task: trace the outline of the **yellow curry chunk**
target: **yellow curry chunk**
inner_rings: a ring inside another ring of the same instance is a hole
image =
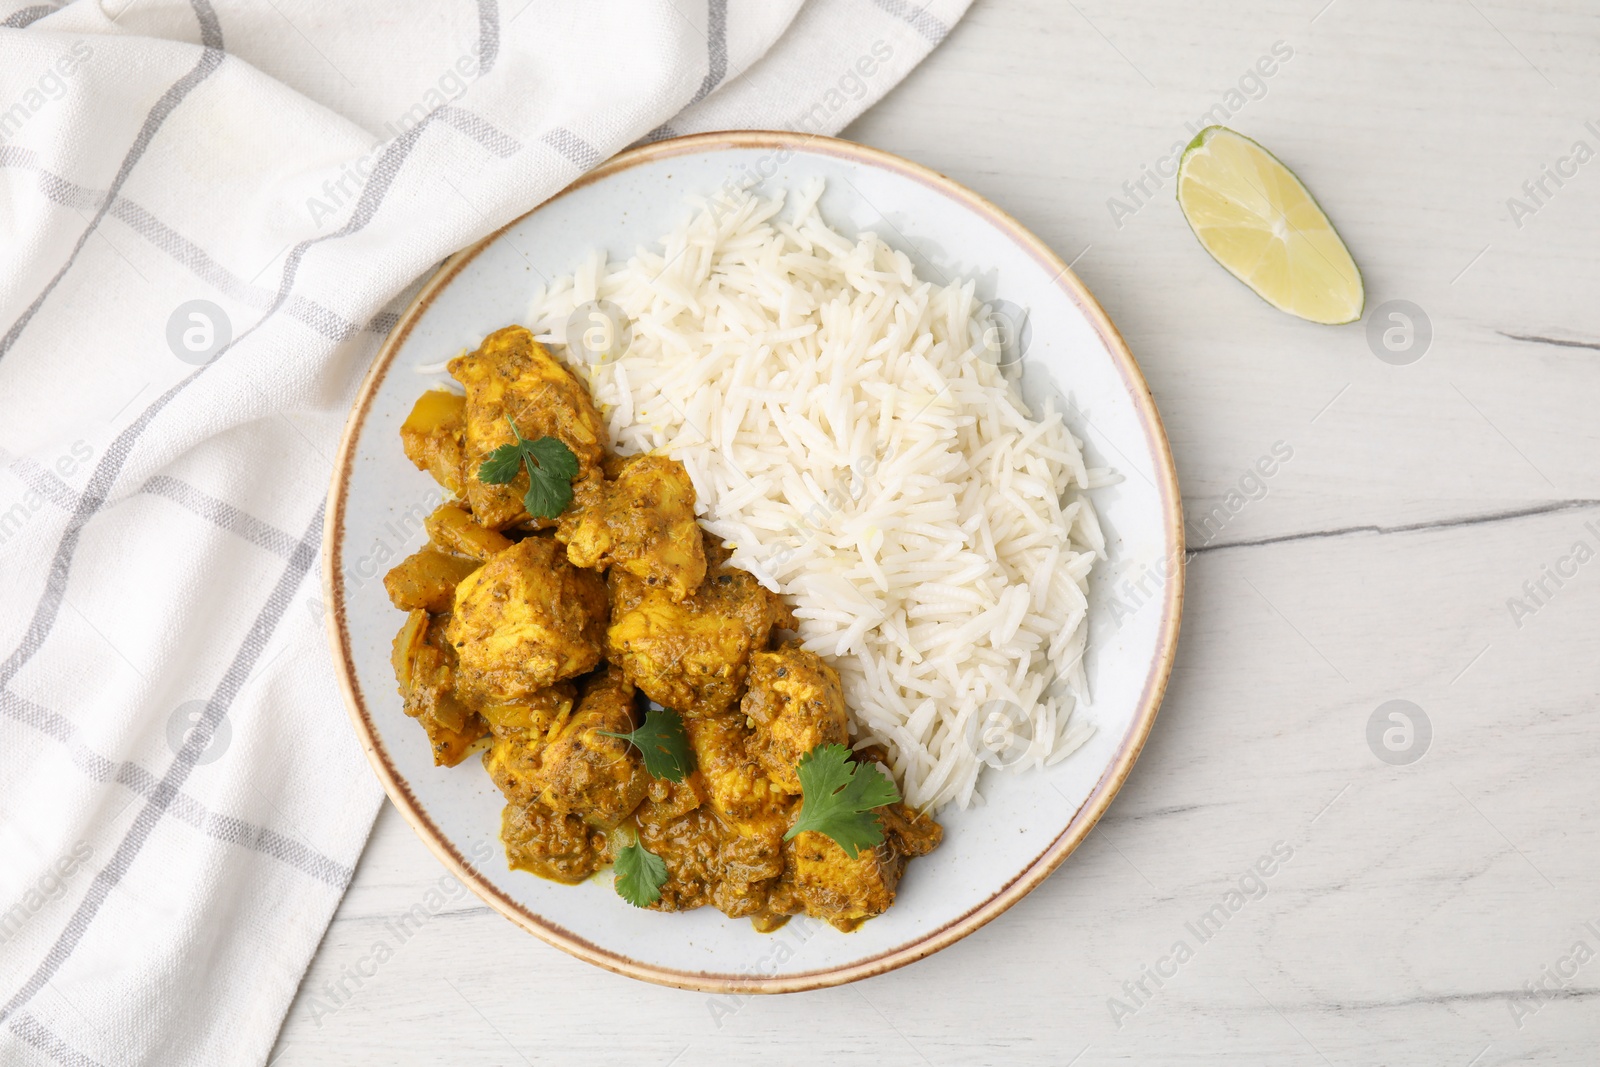
[[[608,734],[627,733],[634,729],[634,687],[611,667],[585,680],[582,699],[575,713],[550,734],[536,775],[540,803],[558,813],[579,815],[592,825],[609,830],[640,805],[651,780],[631,743]]]
[[[717,876],[717,856],[727,831],[715,814],[701,805],[679,813],[667,802],[654,805],[648,800],[636,815],[640,843],[663,860],[668,870],[667,880],[660,888],[661,898],[649,907],[658,911],[686,911],[709,905]],[[659,792],[670,798],[695,798],[694,788],[686,783],[675,784],[657,781],[650,786],[652,798]]]
[[[454,688],[457,660],[454,650],[444,637],[449,615],[430,616],[425,610],[412,610],[393,644],[392,660],[406,714],[419,720],[428,736],[436,765],[454,766],[463,760],[473,745],[489,731],[482,718],[458,698]]]
[[[866,920],[883,913],[893,904],[897,886],[905,866],[905,857],[887,842],[873,849],[861,849],[854,860],[832,839],[820,833],[805,830],[784,845],[785,872],[776,893],[782,910],[803,912],[848,932]]]
[[[524,704],[487,706],[479,710],[494,738],[490,748],[484,752],[483,763],[492,780],[511,803],[526,804],[536,799],[542,787],[538,774],[542,756],[551,734],[561,723],[570,717],[577,702],[577,688],[572,682],[560,682],[536,693]]]
[[[451,612],[456,586],[479,567],[477,562],[442,552],[429,546],[408,557],[386,574],[383,584],[395,608],[407,611],[420,609],[437,614]]]
[[[763,769],[777,787],[790,794],[802,793],[796,766],[802,756],[820,744],[848,744],[848,727],[842,688],[837,672],[817,655],[794,645],[773,651],[752,653],[746,691],[740,707],[753,726],[756,744],[752,747]]]
[[[797,801],[780,790],[765,776],[756,754],[757,742],[736,707],[723,712],[686,719],[685,728],[695,755],[699,783],[722,828],[711,885],[711,904],[732,917],[751,916],[766,910],[768,889],[782,872],[782,837],[797,815]]]
[[[781,601],[745,572],[725,565],[728,553],[708,540],[705,547],[711,566],[698,592],[676,603],[664,589],[653,587],[626,571],[614,569],[608,575],[611,604],[611,624],[607,634],[607,657],[622,668],[629,681],[658,703],[688,716],[716,713],[738,700],[752,651],[765,648],[774,626],[793,627],[793,617]]]
[[[427,471],[439,485],[453,494],[461,495],[464,485],[465,397],[441,388],[423,392],[400,429],[403,451],[419,470]]]
[[[553,538],[531,536],[495,555],[458,586],[448,636],[460,659],[460,684],[473,700],[487,704],[516,704],[556,682],[585,673],[600,663],[608,607],[604,582],[596,573],[572,567]]]
[[[433,543],[458,555],[481,562],[511,546],[513,542],[498,532],[478,524],[469,511],[459,505],[447,503],[441,506],[425,519],[425,529]]]
[[[561,441],[577,456],[581,477],[599,473],[607,444],[605,428],[585,386],[521,326],[510,326],[488,335],[477,351],[451,359],[447,371],[466,388],[464,446],[466,499],[478,523],[496,531],[529,518],[522,503],[530,482],[525,469],[511,482],[499,485],[483,483],[476,475],[481,463],[493,450],[514,440],[507,416],[523,437],[532,441],[549,435]],[[533,525],[551,526],[554,520],[539,519]]]
[[[887,842],[902,855],[912,857],[925,855],[932,851],[942,842],[943,827],[930,816],[916,811],[903,803],[896,803],[874,810],[879,819]]]
[[[696,591],[705,576],[707,565],[700,529],[695,518],[696,493],[685,469],[678,461],[659,455],[641,455],[624,462],[613,481],[595,475],[575,483],[573,503],[561,517],[555,536],[567,545],[568,559],[576,566],[594,569],[618,567],[666,593],[676,603]]]
[[[885,839],[875,848],[860,850],[854,861],[835,841],[820,833],[804,831],[784,845],[784,876],[770,893],[768,912],[785,914],[802,913],[825,921],[846,933],[892,906],[908,859],[929,853],[942,842],[943,828],[932,818],[898,802],[874,809]],[[856,753],[858,762],[882,762],[885,754],[875,745]]]
[[[726,821],[756,820],[787,809],[790,798],[775,787],[764,773],[760,763],[753,753],[753,735],[737,712],[685,717],[684,724],[706,799]]]
[[[782,871],[781,835],[786,821],[778,822],[775,835],[748,836],[701,801],[693,778],[683,783],[652,781],[647,798],[635,814],[641,844],[663,859],[669,875],[653,910],[680,911],[711,905],[734,917],[766,915],[769,893]]]
[[[611,860],[605,834],[588,826],[582,819],[574,815],[556,813],[535,802],[527,805],[508,804],[503,811],[501,836],[506,848],[509,867],[524,870],[545,878],[570,884],[581,882]]]
[[[754,920],[770,911],[770,895],[783,869],[783,855],[781,834],[748,835],[726,834],[717,853],[718,876],[712,889],[712,905],[732,918],[749,917]]]
[[[563,681],[538,691],[525,702],[518,704],[484,705],[478,708],[496,739],[537,739],[542,741],[555,726],[571,714],[578,701],[578,687],[573,681]]]
[[[883,841],[872,849],[861,849],[854,860],[827,835],[805,830],[784,844],[784,869],[782,877],[769,893],[767,916],[803,913],[848,932],[892,906],[908,859],[929,853],[942,842],[943,829],[935,820],[906,806],[902,801],[873,809],[883,833]],[[874,744],[855,753],[858,764],[887,763],[884,751]]]

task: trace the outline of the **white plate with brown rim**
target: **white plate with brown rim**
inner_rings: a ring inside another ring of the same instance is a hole
[[[1042,882],[1084,839],[1125,780],[1151,729],[1174,657],[1182,602],[1183,531],[1176,475],[1160,419],[1137,364],[1104,311],[1060,257],[995,205],[933,171],[889,154],[845,141],[787,133],[743,132],[683,137],[625,151],[520,219],[448,260],[401,317],[360,388],[337,458],[327,514],[324,571],[331,641],[353,725],[392,802],[446,867],[496,910],[545,941],[594,964],[644,980],[713,992],[783,992],[834,985],[892,970],[937,951],[985,925]],[[689,212],[686,197],[712,195],[729,179],[767,193],[819,176],[828,184],[820,205],[824,218],[847,235],[870,230],[910,256],[920,272],[977,279],[980,299],[1007,301],[1027,329],[1012,339],[1025,397],[1056,390],[1092,464],[1114,467],[1122,479],[1091,494],[1106,534],[1110,559],[1091,575],[1087,672],[1093,703],[1076,711],[1096,727],[1085,746],[1052,767],[1015,774],[984,771],[982,806],[940,812],[946,835],[940,849],[911,863],[893,908],[848,935],[802,917],[769,935],[709,908],[673,915],[635,909],[615,894],[608,871],[573,887],[507,869],[498,839],[502,798],[476,758],[454,768],[435,767],[424,731],[404,715],[390,665],[390,643],[403,618],[389,603],[381,580],[386,569],[424,542],[421,519],[440,499],[439,489],[400,450],[398,428],[427,382],[414,368],[446,359],[525,315],[536,277],[568,274],[597,247],[620,259],[666,232]],[[1140,597],[1115,593],[1112,577],[1139,576]]]

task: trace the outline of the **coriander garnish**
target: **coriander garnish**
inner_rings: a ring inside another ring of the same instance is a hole
[[[693,755],[679,714],[669,709],[650,709],[642,726],[630,732],[596,731],[603,735],[622,739],[633,745],[641,754],[646,771],[654,778],[680,782],[693,770]]]
[[[618,851],[616,855],[614,884],[619,895],[636,907],[644,908],[658,901],[661,896],[661,888],[668,879],[668,871],[664,861],[637,840]]]
[[[572,501],[571,481],[579,472],[579,460],[565,443],[554,437],[546,436],[533,440],[523,438],[511,418],[506,416],[515,440],[493,450],[481,463],[478,472],[479,481],[488,484],[505,484],[513,481],[525,464],[531,484],[522,501],[530,516],[551,519],[558,517]]]
[[[852,860],[857,858],[859,849],[875,847],[883,840],[882,825],[872,809],[902,800],[896,786],[873,766],[858,764],[850,759],[850,750],[841,744],[821,744],[800,757],[796,769],[802,788],[803,799],[799,818],[785,835],[787,841],[803,831],[820,832],[836,842]]]

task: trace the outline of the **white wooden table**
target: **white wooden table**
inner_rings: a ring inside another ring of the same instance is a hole
[[[1137,1064],[1236,1062],[1251,1064],[1592,1064],[1600,1060],[1600,789],[1600,631],[1600,471],[1594,402],[1600,395],[1600,159],[1576,164],[1574,142],[1600,153],[1600,17],[1591,0],[1278,0],[1197,5],[1169,0],[981,0],[914,76],[846,133],[937,168],[999,202],[1071,259],[1124,332],[1152,384],[1178,460],[1194,548],[1179,661],[1151,743],[1103,824],[1055,876],[1002,918],[944,953],[884,977],[838,989],[737,1003],[618,978],[546,947],[466,896],[455,899],[358,988],[349,976],[384,927],[438,884],[443,871],[392,810],[386,810],[280,1036],[276,1064],[930,1063]],[[1151,199],[1125,192],[1277,45],[1280,55],[1226,123],[1268,144],[1312,187],[1365,270],[1369,308],[1405,299],[1424,311],[1432,337],[1420,360],[1377,359],[1363,327],[1313,327],[1273,311],[1210,262],[1188,232],[1165,181]],[[313,1017],[308,993],[341,978],[354,993],[336,1014]],[[1243,880],[1250,896],[1202,941],[1195,924]],[[1414,704],[1408,764],[1405,729],[1386,715],[1371,746],[1368,720],[1392,699]],[[1258,883],[1246,875],[1273,848],[1293,854]],[[1250,473],[1276,446],[1293,454],[1267,479]]]

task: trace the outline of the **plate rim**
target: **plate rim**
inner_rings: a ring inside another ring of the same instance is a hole
[[[934,170],[878,148],[826,136],[780,131],[729,131],[688,135],[636,146],[619,153],[525,213],[445,260],[402,312],[366,372],[342,431],[333,469],[324,522],[322,579],[328,636],[347,713],[367,759],[392,804],[443,866],[493,909],[552,946],[611,972],[661,985],[715,994],[785,993],[832,987],[896,970],[951,945],[998,917],[1044,881],[1086,838],[1120,790],[1149,737],[1173,668],[1182,613],[1186,566],[1182,500],[1168,440],[1150,389],[1125,340],[1098,301],[1059,255],[1013,217],[986,198]],[[986,218],[1054,276],[1053,284],[1065,290],[1105,345],[1131,397],[1156,464],[1157,488],[1167,520],[1163,547],[1175,566],[1165,585],[1156,656],[1147,673],[1132,726],[1112,760],[1060,833],[1030,862],[980,904],[914,940],[861,960],[794,974],[765,976],[682,970],[645,963],[600,946],[523,907],[485,879],[432,822],[386,754],[357,682],[339,573],[348,493],[356,442],[379,387],[404,341],[434,300],[472,260],[523,219],[569,193],[646,162],[725,149],[756,149],[817,153],[897,173],[928,186]]]

